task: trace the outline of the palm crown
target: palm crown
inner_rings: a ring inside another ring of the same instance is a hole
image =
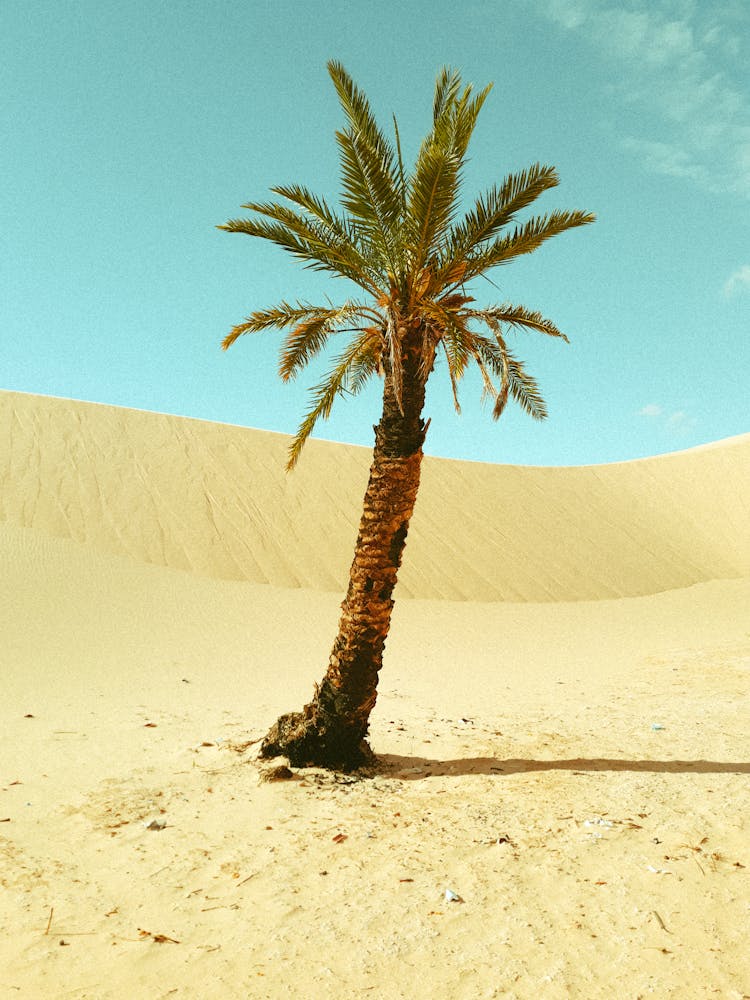
[[[459,74],[446,68],[436,78],[432,128],[421,144],[412,173],[405,173],[396,118],[393,144],[378,127],[368,101],[338,61],[327,64],[346,118],[346,126],[336,133],[342,169],[342,212],[333,211],[325,200],[298,184],[271,188],[283,200],[242,205],[257,214],[252,219],[232,219],[219,228],[268,239],[313,268],[350,279],[366,294],[364,299],[349,299],[337,307],[284,302],[255,312],[231,330],[222,343],[225,350],[243,334],[274,328],[289,329],[280,353],[280,376],[285,381],[295,377],[335,334],[351,335],[324,380],[312,389],[312,403],[290,447],[288,469],[294,466],[319,417],[327,418],[338,394],[358,394],[373,375],[390,373],[397,402],[401,400],[402,344],[407,327],[421,329],[420,374],[426,382],[440,351],[446,358],[455,407],[459,410],[457,385],[472,361],[477,364],[496,420],[511,396],[536,420],[546,417],[546,407],[535,380],[508,348],[505,335],[509,328],[525,328],[568,340],[550,320],[519,305],[503,304],[477,309],[466,284],[497,266],[536,250],[544,241],[567,230],[594,221],[592,213],[560,210],[516,224],[516,215],[559,180],[554,168],[538,164],[508,177],[478,197],[473,207],[458,219],[463,168],[471,135],[491,85],[475,95],[471,85],[463,86]]]

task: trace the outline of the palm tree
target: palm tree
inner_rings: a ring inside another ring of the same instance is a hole
[[[549,319],[520,305],[502,304],[479,308],[468,291],[469,283],[567,230],[593,222],[592,213],[559,210],[515,224],[516,215],[559,180],[553,167],[536,164],[484,192],[467,213],[458,219],[462,177],[469,140],[491,85],[477,94],[447,67],[436,77],[432,128],[422,143],[412,172],[405,173],[396,118],[392,143],[377,126],[368,101],[338,61],[327,65],[347,122],[336,134],[342,169],[342,211],[334,211],[325,200],[298,184],[271,188],[283,200],[243,205],[256,215],[250,219],[234,219],[219,228],[269,240],[314,269],[350,279],[364,294],[336,306],[285,302],[254,312],[222,341],[225,350],[242,335],[276,328],[288,330],[280,355],[280,376],[286,383],[333,339],[345,340],[327,376],[312,389],[312,404],[291,444],[287,469],[292,469],[319,418],[327,418],[338,395],[359,393],[374,375],[383,378],[382,416],[376,428],[371,468],[348,587],[327,670],[309,705],[279,718],[262,742],[261,757],[285,755],[294,766],[313,764],[336,769],[351,769],[373,760],[366,738],[394,602],[392,596],[419,487],[422,448],[429,422],[422,419],[426,384],[438,358],[445,359],[456,411],[458,383],[472,362],[479,366],[484,394],[492,398],[492,418],[499,418],[510,396],[535,420],[546,417],[546,406],[535,381],[507,346],[508,330],[525,329],[568,340]]]

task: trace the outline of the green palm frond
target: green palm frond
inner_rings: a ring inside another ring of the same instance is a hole
[[[382,169],[372,148],[356,134],[346,131],[336,131],[336,138],[340,153],[343,189],[342,204],[351,214],[368,237],[370,244],[370,251],[378,267],[393,272],[397,271],[398,248],[398,219],[401,208],[401,198]]]
[[[230,219],[224,224],[216,227],[221,230],[233,233],[242,233],[267,240],[280,247],[299,259],[313,266],[317,262],[322,270],[334,270],[328,260],[321,260],[305,240],[300,239],[284,226],[256,219]]]
[[[356,85],[341,63],[335,60],[329,60],[327,67],[348,121],[350,131],[359,134],[376,153],[383,166],[390,172],[393,168],[394,152],[393,148],[380,129],[375,119],[366,96]]]
[[[398,123],[395,115],[393,115],[393,122],[397,156],[398,170],[398,191],[400,203],[400,219],[405,220],[407,212],[407,204],[406,200],[407,194],[407,184],[403,160]]]
[[[322,223],[330,239],[336,243],[348,245],[361,251],[360,242],[356,228],[348,218],[339,215],[331,209],[325,199],[315,194],[302,185],[280,185],[271,187],[271,191],[299,206],[321,223]]]
[[[392,145],[378,127],[366,97],[356,86],[341,64],[332,60],[327,66],[348,121],[348,128],[335,132],[341,156],[342,180],[344,192],[342,203],[369,235],[376,253],[383,256],[391,271],[396,271],[399,224],[402,214],[402,189],[396,169],[396,155]]]
[[[435,104],[436,113],[433,128],[421,145],[410,181],[407,213],[414,247],[416,268],[422,269],[450,225],[457,209],[463,161],[456,144],[457,109],[465,103],[469,89],[465,89],[463,97],[459,97],[460,77],[453,73],[446,81],[445,92],[441,94],[436,91]]]
[[[508,379],[511,395],[524,411],[535,420],[542,420],[549,416],[545,401],[542,396],[537,382],[525,369],[522,362],[509,355],[507,360]],[[493,414],[494,418],[498,418],[500,414]]]
[[[408,214],[413,234],[415,261],[421,269],[443,237],[455,214],[460,182],[461,161],[450,148],[446,148],[437,142],[428,142],[421,150],[409,188]]]
[[[233,219],[218,228],[231,232],[239,232],[269,240],[304,262],[306,266],[315,270],[322,270],[348,278],[369,292],[374,293],[377,288],[377,275],[372,265],[361,253],[355,244],[343,238],[332,238],[324,226],[288,207],[275,202],[250,203],[241,206],[273,220],[269,223],[264,219]]]
[[[302,368],[325,347],[332,329],[332,324],[327,317],[315,317],[302,322],[292,329],[285,339],[281,352],[279,366],[279,373],[283,382],[287,382],[295,377]]]
[[[443,67],[436,80],[433,103],[433,122],[436,123],[442,116],[447,106],[454,104],[457,99],[461,84],[460,74],[448,67]]]
[[[383,340],[380,330],[370,328],[362,347],[351,366],[347,378],[347,385],[345,391],[355,397],[362,391],[373,376],[382,374],[382,356]]]
[[[509,369],[509,362],[511,356],[503,336],[501,324],[490,311],[476,313],[477,317],[482,319],[490,328],[494,336],[494,341],[479,335],[475,335],[475,346],[481,356],[500,379],[500,389],[494,395],[494,402],[492,414],[494,420],[498,420],[505,408],[508,400],[510,388]]]
[[[452,123],[453,131],[453,148],[462,161],[465,159],[469,144],[475,128],[478,115],[494,85],[488,84],[484,89],[472,97],[473,87],[469,84],[461,98],[457,103]]]
[[[485,247],[467,256],[466,280],[484,273],[488,270],[523,255],[533,252],[547,240],[570,229],[585,225],[595,221],[594,214],[578,211],[555,211],[549,215],[533,218],[521,226],[516,227],[513,233],[497,239]]]
[[[222,342],[222,347],[225,351],[241,336],[247,333],[258,332],[274,328],[283,329],[294,324],[299,323],[318,315],[324,310],[298,302],[296,307],[284,301],[279,305],[256,311],[242,323],[235,326]]]
[[[463,220],[454,227],[447,253],[447,261],[452,262],[494,237],[515,218],[516,214],[535,200],[546,190],[557,185],[559,178],[554,168],[536,163],[526,170],[508,176],[500,186],[495,185],[477,198],[474,208],[466,214]]]
[[[373,313],[359,303],[348,302],[341,306],[327,309],[323,308],[311,309],[309,316],[299,322],[288,334],[281,349],[279,371],[282,381],[286,382],[295,377],[325,346],[329,337],[341,324],[354,317],[371,320]]]
[[[426,379],[432,369],[438,344],[443,340],[458,341],[463,336],[470,336],[463,326],[463,313],[459,313],[458,304],[465,300],[459,297],[456,303],[448,299],[424,299],[418,304],[422,315],[423,344],[420,374]]]
[[[320,418],[327,419],[330,415],[334,403],[337,397],[351,390],[350,383],[354,378],[357,393],[362,388],[364,371],[372,374],[377,371],[372,331],[364,329],[341,354],[334,359],[334,366],[325,379],[311,390],[313,405],[302,421],[290,447],[287,468],[289,472],[296,465],[303,447]]]
[[[473,88],[468,84],[460,94],[461,80],[458,74],[445,68],[437,81],[434,102],[434,122],[432,130],[422,143],[409,186],[408,216],[416,253],[415,262],[420,269],[449,237],[449,229],[457,210],[466,151],[480,110],[492,87],[487,87],[472,98]]]

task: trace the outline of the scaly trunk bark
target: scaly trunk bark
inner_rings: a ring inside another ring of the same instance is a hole
[[[263,758],[285,755],[293,766],[317,765],[347,771],[375,760],[366,739],[370,714],[376,702],[378,677],[394,604],[392,596],[419,487],[422,449],[427,427],[421,417],[424,401],[426,379],[419,370],[419,344],[404,345],[402,396],[403,414],[398,406],[390,373],[386,371],[382,417],[375,430],[373,457],[346,598],[343,603],[338,632],[323,681],[316,687],[313,700],[300,711],[281,716],[264,739],[259,753]]]

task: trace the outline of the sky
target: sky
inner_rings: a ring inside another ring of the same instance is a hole
[[[278,379],[279,331],[245,336],[226,353],[219,348],[225,333],[252,311],[285,300],[344,301],[347,283],[309,271],[266,242],[215,228],[279,184],[300,182],[335,202],[340,191],[335,131],[344,122],[325,63],[339,59],[367,94],[385,130],[396,113],[407,160],[429,127],[435,76],[447,64],[478,87],[495,82],[474,134],[464,188],[467,207],[482,190],[537,161],[556,166],[562,181],[522,216],[563,208],[596,212],[597,223],[557,237],[472,288],[480,303],[513,302],[541,311],[570,337],[570,344],[531,333],[513,335],[512,347],[539,381],[551,415],[537,423],[514,407],[493,423],[476,374],[461,383],[462,415],[455,415],[445,370],[436,369],[427,391],[428,454],[498,463],[574,465],[628,460],[682,449],[750,431],[750,239],[750,9],[745,0],[471,0],[457,6],[453,0],[323,0],[0,0],[0,246],[0,388],[86,400],[293,433],[305,412],[308,390],[326,370],[325,360],[287,386]],[[356,400],[341,399],[315,436],[369,446],[380,409],[378,383]]]

